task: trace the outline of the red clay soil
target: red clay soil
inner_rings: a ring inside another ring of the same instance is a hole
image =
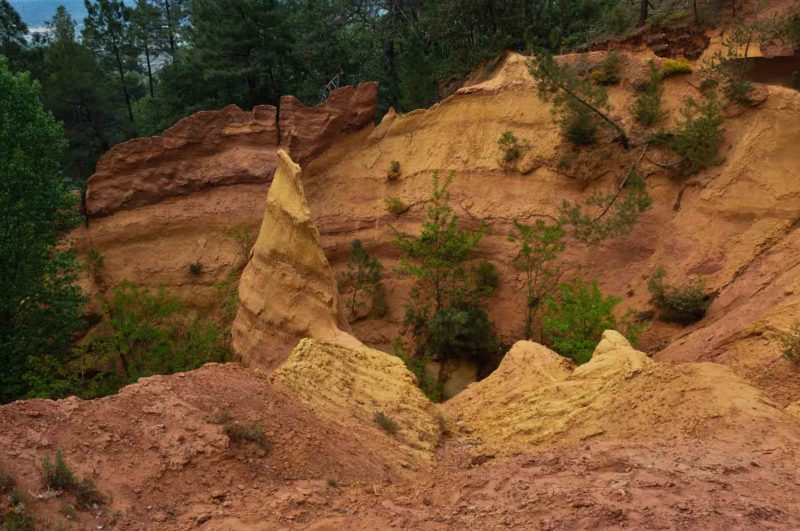
[[[504,459],[474,453],[475,443],[467,436],[445,436],[437,451],[438,465],[429,472],[394,474],[381,458],[386,436],[375,427],[375,440],[356,443],[343,428],[315,415],[298,401],[273,387],[257,372],[230,365],[209,365],[197,371],[166,377],[152,377],[124,389],[120,394],[98,400],[24,401],[0,407],[0,465],[16,477],[17,487],[25,494],[27,511],[36,517],[40,529],[272,530],[277,529],[613,529],[795,529],[800,527],[800,457],[797,449],[769,433],[757,434],[751,443],[694,440],[647,445],[621,442],[590,442],[553,451],[531,452]],[[91,476],[112,502],[67,518],[62,508],[75,502],[71,493],[52,494],[43,489],[39,462],[60,448],[78,476]],[[234,422],[263,424],[269,445],[266,450],[254,442],[232,442],[218,423],[224,410]]]

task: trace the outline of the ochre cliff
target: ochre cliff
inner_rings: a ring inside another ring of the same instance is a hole
[[[350,240],[357,238],[384,262],[390,312],[389,320],[356,323],[354,335],[372,344],[388,345],[398,328],[410,284],[393,273],[399,251],[391,243],[396,228],[414,233],[421,222],[431,190],[433,173],[457,172],[451,188],[452,203],[467,227],[487,220],[493,227],[481,242],[480,255],[500,268],[503,283],[488,304],[499,332],[510,341],[521,336],[523,304],[521,274],[510,265],[517,249],[506,240],[513,220],[553,219],[563,199],[578,200],[610,190],[639,153],[607,142],[590,149],[567,146],[552,118],[549,105],[539,100],[522,55],[510,54],[499,67],[430,109],[399,115],[390,112],[381,123],[339,142],[309,164],[306,170],[306,192],[334,270],[344,267]],[[654,202],[629,235],[589,247],[573,241],[561,261],[562,277],[598,278],[602,292],[624,298],[620,309],[651,310],[646,280],[658,266],[665,268],[669,282],[684,283],[689,276],[703,276],[708,291],[718,293],[704,320],[687,327],[654,322],[639,347],[660,359],[709,360],[723,361],[784,406],[800,397],[800,372],[782,357],[776,335],[795,319],[800,297],[798,289],[800,196],[796,148],[800,143],[800,92],[770,85],[766,101],[753,108],[727,106],[721,163],[681,183],[670,179],[665,170],[645,159],[640,168]],[[630,114],[636,94],[634,88],[645,74],[649,52],[623,55],[621,84],[608,88],[613,116],[637,138],[645,138]],[[698,75],[667,77],[663,104],[674,122],[686,97],[700,98]],[[503,166],[496,140],[508,129],[529,146],[514,169]],[[397,196],[411,208],[399,218],[387,212],[383,199]],[[606,56],[600,51],[562,59],[592,65]],[[402,175],[393,182],[385,175],[392,160],[400,161]],[[670,162],[669,155],[652,149],[646,158],[659,163]]]
[[[373,82],[335,90],[323,104],[308,109],[292,98],[285,99],[279,118],[276,109],[265,105],[246,112],[232,106],[216,111],[202,111],[182,120],[159,136],[132,140],[114,147],[99,161],[96,174],[89,179],[86,204],[88,225],[72,233],[78,251],[93,262],[81,282],[89,295],[107,292],[124,279],[145,286],[164,286],[178,295],[194,311],[209,314],[218,313],[223,300],[235,292],[239,271],[244,265],[264,216],[263,201],[276,168],[278,146],[303,156],[320,151],[373,121],[377,87]],[[279,136],[280,126],[287,129]],[[101,311],[95,302],[94,311]]]

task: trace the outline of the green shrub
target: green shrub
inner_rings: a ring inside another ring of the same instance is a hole
[[[441,359],[470,359],[481,365],[492,359],[497,347],[493,326],[485,310],[478,305],[465,303],[441,308],[433,313],[428,322],[429,339],[428,344],[431,350]]]
[[[2,494],[13,489],[16,484],[15,477],[9,472],[0,464],[0,494]]]
[[[400,177],[401,172],[400,169],[400,162],[396,160],[391,160],[389,169],[387,173],[387,178],[390,180],[395,180]]]
[[[25,513],[23,509],[15,509],[7,513],[3,517],[3,529],[6,531],[35,531],[35,521],[32,516]]]
[[[76,502],[80,508],[87,510],[91,510],[94,505],[103,505],[107,502],[107,498],[97,490],[94,480],[89,477],[85,477],[77,482],[74,487],[74,491]]]
[[[618,328],[613,312],[620,299],[612,297],[604,297],[600,291],[596,279],[589,286],[580,279],[557,286],[557,294],[546,298],[546,312],[543,333],[545,343],[559,354],[581,364],[588,362],[591,358],[595,348],[605,330]]]
[[[472,267],[469,290],[480,297],[493,295],[499,286],[501,278],[499,272],[494,264],[488,261],[481,261]]]
[[[663,91],[663,80],[661,72],[653,60],[649,61],[649,77],[647,82],[639,93],[638,93],[634,109],[634,117],[638,123],[646,127],[649,127],[657,124],[664,120],[666,113],[661,106],[661,102]]]
[[[265,434],[263,425],[252,423],[241,423],[233,421],[226,424],[223,429],[224,433],[228,436],[231,441],[235,443],[248,442],[254,443],[264,449],[269,449],[269,442]]]
[[[201,263],[197,262],[189,264],[189,271],[192,276],[201,276],[204,271],[204,267]]]
[[[337,488],[341,485],[339,483],[336,479],[328,477],[330,478],[326,478],[325,483],[326,481],[326,486],[330,488]]]
[[[560,124],[565,137],[574,144],[579,145],[590,145],[596,142],[596,135],[599,127],[596,115],[591,109],[574,98],[568,97],[564,105],[564,111],[560,120]]]
[[[693,69],[692,64],[685,60],[664,59],[661,63],[661,71],[664,78],[676,75],[692,73]]]
[[[790,331],[780,334],[780,340],[784,356],[790,361],[797,364],[800,364],[800,321],[796,321],[793,325]]]
[[[517,138],[512,131],[504,131],[501,135],[497,143],[503,154],[502,160],[504,164],[511,164],[521,157],[521,147]]]
[[[664,281],[665,271],[659,267],[651,276],[648,282],[648,289],[653,297],[654,303],[659,312],[659,320],[683,324],[690,324],[703,318],[711,301],[711,297],[705,293],[704,283],[700,278],[681,286],[668,285]]]
[[[619,72],[619,65],[621,57],[619,53],[615,51],[612,51],[607,54],[606,58],[595,67],[591,72],[591,76],[594,81],[601,85],[612,85],[617,83],[620,81]]]
[[[87,254],[87,265],[90,272],[95,278],[99,276],[101,272],[104,265],[104,257],[101,252],[91,248]]]
[[[720,105],[713,91],[704,98],[703,102],[699,105],[691,98],[687,99],[684,107],[681,111],[682,119],[678,122],[676,131],[672,135],[669,142],[671,147],[680,158],[671,175],[678,180],[694,174],[708,167],[721,163],[722,159],[717,155],[723,139],[720,127],[723,122]]]
[[[415,356],[409,356],[405,351],[403,341],[401,337],[397,337],[393,342],[393,348],[394,354],[400,358],[409,370],[415,377],[418,385],[424,394],[433,402],[438,403],[442,401],[443,397],[443,384],[431,375],[427,370],[427,366],[431,361],[431,357],[429,353]]]
[[[393,196],[391,197],[385,198],[385,204],[388,211],[394,215],[398,216],[408,211],[410,207],[406,204],[397,196]]]
[[[338,285],[340,293],[347,296],[345,301],[349,311],[348,319],[353,322],[372,313],[385,315],[388,310],[386,306],[385,291],[381,280],[383,268],[382,264],[366,250],[360,240],[356,239],[351,242],[350,256],[347,265],[347,271],[341,273],[338,278]],[[360,311],[366,307],[366,312]],[[344,290],[350,290],[347,294]]]
[[[102,332],[81,347],[75,369],[77,376],[74,393],[87,398],[110,394],[142,377],[158,374],[169,374],[195,369],[210,361],[221,362],[231,359],[225,328],[214,321],[206,321],[187,315],[179,300],[163,288],[153,291],[123,281],[103,304],[108,315]],[[94,371],[80,371],[81,367],[91,366]]]
[[[77,483],[76,477],[70,467],[66,464],[62,450],[57,450],[55,456],[55,461],[51,460],[50,456],[45,456],[42,462],[42,468],[44,485],[47,489],[60,491],[69,490],[75,487]]]
[[[393,435],[397,433],[399,428],[396,422],[382,412],[376,412],[374,418],[375,421],[380,428],[388,434]]]

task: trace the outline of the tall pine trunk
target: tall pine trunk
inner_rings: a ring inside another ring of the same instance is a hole
[[[149,43],[145,41],[145,54],[147,70],[150,97],[153,98],[154,96],[154,86],[150,55],[149,47]]]
[[[132,106],[131,101],[126,82],[124,68],[119,49],[118,47],[115,47],[114,51],[119,75],[122,87],[123,93],[127,108],[129,116],[130,121],[134,123],[134,117],[132,111]]]

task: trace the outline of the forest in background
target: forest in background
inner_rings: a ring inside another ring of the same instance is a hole
[[[133,6],[118,0],[85,1],[87,17],[78,22],[61,6],[46,25],[48,31],[32,34],[8,0],[0,0],[0,55],[6,56],[12,73],[26,71],[40,83],[44,107],[63,123],[69,146],[64,155],[63,173],[82,189],[101,155],[115,144],[133,137],[155,135],[189,114],[234,103],[246,109],[259,104],[276,105],[281,95],[294,94],[308,105],[317,104],[332,87],[370,81],[379,81],[379,118],[390,106],[402,112],[432,105],[448,93],[471,69],[506,49],[527,50],[543,48],[555,52],[583,49],[591,42],[625,33],[644,21],[654,24],[690,13],[691,6],[676,7],[672,2],[637,2],[614,0],[319,0],[137,0]],[[721,8],[718,3],[703,4],[701,11],[711,13]]]

